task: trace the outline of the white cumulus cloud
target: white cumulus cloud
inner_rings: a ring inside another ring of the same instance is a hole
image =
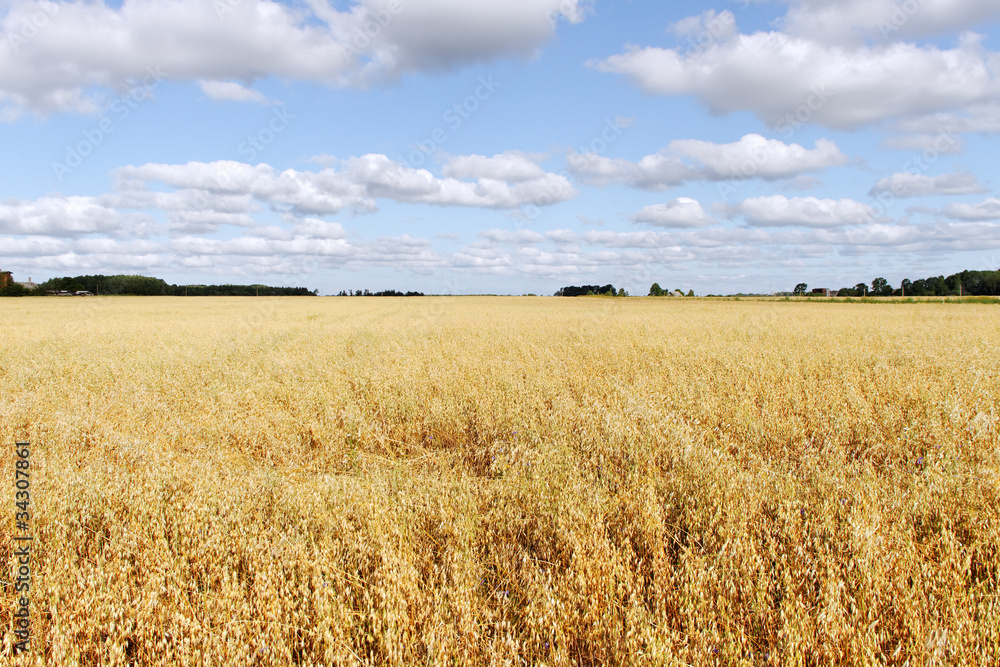
[[[845,165],[849,160],[832,140],[818,138],[813,149],[807,149],[798,144],[787,144],[779,140],[765,138],[758,134],[748,134],[735,143],[721,144],[696,140],[675,140],[669,144],[667,152],[692,159],[704,165],[708,178],[715,180],[739,179],[750,177],[772,180],[797,176],[805,172],[818,172],[833,166]]]
[[[698,201],[690,198],[680,197],[664,204],[652,205],[644,208],[632,217],[633,222],[673,228],[688,228],[708,226],[716,222],[712,217],[705,213]]]
[[[95,197],[83,196],[64,197],[45,197],[31,201],[14,200],[0,203],[0,233],[68,237],[96,234],[115,236],[143,236],[155,229],[155,221],[143,214],[120,211]]]
[[[456,156],[447,161],[443,169],[443,174],[450,177],[464,179],[472,178],[519,182],[533,180],[544,177],[545,173],[536,161],[519,151],[513,151],[490,157],[479,155]]]
[[[578,193],[565,176],[546,172],[536,164],[514,155],[454,157],[446,168],[469,179],[437,176],[425,169],[416,169],[381,154],[367,154],[338,161],[338,165],[314,172],[289,169],[279,172],[267,165],[251,165],[230,161],[209,163],[193,162],[182,165],[149,164],[119,168],[116,173],[122,190],[132,196],[148,196],[148,184],[158,182],[171,187],[247,197],[273,206],[289,207],[301,216],[335,214],[345,209],[370,212],[376,209],[376,199],[386,199],[406,203],[508,210],[528,205],[547,206],[571,199]]]
[[[479,0],[473,3],[456,0],[357,0],[348,4],[321,0],[290,4],[271,0],[216,1],[204,0],[124,0],[120,3],[20,0],[0,7],[0,35],[10,36],[8,48],[0,49],[0,120],[10,121],[28,112],[97,113],[111,91],[125,90],[153,74],[167,81],[200,81],[205,94],[216,99],[259,101],[257,93],[233,80],[248,83],[271,76],[332,86],[361,85],[394,80],[405,73],[443,71],[496,58],[532,56],[554,35],[560,21],[582,22],[591,4],[586,0]]]
[[[734,212],[742,214],[749,224],[762,227],[773,226],[832,227],[870,224],[877,221],[877,213],[873,207],[850,199],[821,199],[814,197],[788,198],[782,195],[774,195],[748,199],[734,207]]]
[[[722,114],[748,110],[772,127],[791,132],[802,123],[809,122],[837,129],[852,129],[895,118],[940,112],[994,100],[1000,95],[1000,54],[985,52],[975,35],[966,35],[959,46],[949,49],[895,42],[876,45],[843,46],[823,44],[814,40],[779,32],[761,32],[740,36],[686,54],[676,49],[631,46],[626,52],[592,63],[598,70],[624,75],[647,93],[659,95],[694,95],[714,113]]]
[[[654,191],[658,191],[677,186],[687,181],[701,178],[702,172],[677,157],[660,153],[646,156],[635,162],[620,158],[610,158],[594,153],[581,153],[571,152],[567,157],[567,168],[570,173],[589,184],[599,186],[622,185]]]
[[[573,175],[590,184],[599,186],[622,185],[654,191],[661,191],[689,181],[701,180],[718,181],[754,178],[773,180],[796,177],[808,172],[820,172],[830,167],[847,164],[848,159],[830,139],[818,139],[811,150],[797,144],[788,144],[756,134],[747,134],[738,141],[724,144],[698,140],[674,140],[658,153],[646,156],[635,162],[620,158],[610,158],[592,153],[570,152],[567,157],[567,168]]]

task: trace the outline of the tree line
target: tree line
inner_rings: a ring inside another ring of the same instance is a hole
[[[0,296],[20,296],[45,295],[49,292],[86,292],[103,295],[141,296],[315,296],[319,291],[311,291],[303,287],[278,287],[263,285],[184,285],[168,284],[162,279],[138,275],[80,275],[82,276],[53,278],[38,284],[37,290],[28,290],[15,283],[0,290]]]
[[[831,294],[842,297],[909,296],[917,297],[924,296],[993,296],[1000,295],[1000,271],[972,271],[966,270],[956,274],[924,278],[912,281],[908,279],[903,279],[898,287],[892,287],[884,277],[875,278],[870,285],[859,283],[852,287],[845,287],[835,291],[831,290]],[[804,282],[795,286],[794,294],[803,295],[807,293],[808,287]]]
[[[404,292],[393,290],[387,290],[373,293],[366,289],[362,290],[341,290],[337,296],[378,296],[401,297],[424,296],[424,293],[416,291],[410,291]]]
[[[611,283],[603,286],[594,285],[572,286],[562,287],[554,293],[554,296],[563,296],[567,297],[584,296],[628,296],[627,292],[623,289],[617,290]]]
[[[668,290],[664,290],[656,281],[651,285],[648,296],[669,296],[675,293],[681,294],[685,296],[691,297],[695,296],[693,290],[689,290],[686,294],[678,288],[672,292]]]

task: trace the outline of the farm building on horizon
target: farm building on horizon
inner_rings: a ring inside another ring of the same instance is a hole
[[[29,291],[38,289],[38,285],[31,280],[30,276],[27,281],[21,282],[13,280],[13,273],[10,271],[0,271],[0,289],[16,284]]]
[[[814,295],[827,297],[831,296],[831,290],[827,288],[816,288],[811,290],[811,294]]]

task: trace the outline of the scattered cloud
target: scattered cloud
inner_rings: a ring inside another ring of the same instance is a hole
[[[535,244],[543,242],[546,238],[539,233],[531,230],[523,230],[513,231],[496,229],[484,230],[477,235],[487,240],[499,243],[520,245]]]
[[[950,138],[958,134],[978,133],[983,134],[1000,134],[1000,101],[995,100],[967,105],[959,112],[941,112],[930,114],[925,114],[910,118],[902,118],[895,121],[890,126],[892,130],[899,132],[932,134],[936,137]]]
[[[923,133],[915,134],[896,134],[885,137],[879,144],[882,148],[920,153],[927,152],[932,155],[960,155],[967,149],[967,143],[961,136]]]
[[[772,226],[835,227],[858,225],[864,225],[875,222],[877,218],[876,210],[871,206],[849,199],[819,199],[815,197],[789,198],[782,195],[774,195],[748,199],[733,207],[733,213],[742,215],[750,225],[763,227]]]
[[[895,118],[936,113],[994,100],[1000,95],[1000,55],[984,51],[977,36],[966,33],[959,46],[949,49],[895,42],[873,46],[830,46],[814,40],[780,32],[760,32],[744,35],[685,54],[675,49],[631,46],[626,52],[590,64],[600,71],[624,75],[644,91],[656,95],[693,95],[717,115],[749,110],[769,126],[791,132],[805,121],[837,129],[853,129]]]
[[[678,228],[691,228],[708,226],[713,224],[717,221],[705,213],[699,202],[691,198],[681,197],[664,204],[652,205],[644,208],[632,217],[632,222],[649,224],[656,226]]]
[[[326,221],[319,219],[311,217],[297,220],[292,231],[294,235],[320,239],[333,239],[337,240],[346,238],[348,234],[344,227],[339,223]]]
[[[702,47],[706,44],[715,41],[724,41],[733,37],[736,33],[737,26],[734,14],[726,9],[720,12],[711,9],[705,11],[698,15],[691,16],[671,24],[669,30],[679,37],[684,39],[695,48]]]
[[[988,189],[979,183],[975,175],[967,172],[946,174],[938,176],[932,176],[916,173],[896,173],[889,177],[879,180],[871,190],[868,195],[877,196],[887,192],[897,197],[915,197],[937,195],[958,195],[986,193]]]
[[[136,213],[123,213],[93,197],[72,196],[68,197],[46,197],[33,201],[14,200],[0,203],[0,234],[31,235],[44,235],[54,237],[77,237],[85,235],[98,234],[118,237],[127,236],[144,236],[150,233],[155,226],[155,222],[148,216]],[[8,246],[4,245],[5,253]]]
[[[947,217],[958,220],[967,221],[979,221],[1000,220],[1000,199],[996,198],[989,198],[981,202],[973,205],[957,203],[953,203],[945,206],[942,212]]]
[[[452,271],[495,276],[564,279],[568,276],[601,274],[645,281],[658,271],[690,271],[691,266],[772,271],[777,266],[804,266],[802,258],[847,266],[862,256],[893,251],[929,254],[1000,246],[1000,224],[973,221],[911,225],[875,223],[861,226],[804,228],[715,227],[658,231],[631,231],[559,229],[541,233],[530,230],[487,229],[477,235],[479,239],[448,253],[435,248],[432,240],[404,235],[362,239],[331,223],[301,218],[292,228],[255,228],[229,240],[184,234],[163,243],[140,239],[36,236],[0,236],[5,255],[17,259],[22,270],[40,274],[73,275],[80,273],[191,271],[227,277],[258,275],[284,276],[283,281],[303,285],[317,269],[340,269],[350,272],[376,267],[427,276]]]
[[[848,160],[833,141],[822,139],[816,141],[813,149],[807,149],[798,144],[788,144],[756,134],[748,134],[736,142],[725,144],[696,140],[675,140],[656,154],[646,156],[635,162],[619,158],[610,158],[592,153],[570,152],[567,157],[568,171],[588,184],[599,186],[622,185],[658,192],[687,182],[702,180],[719,181],[755,178],[770,180],[793,178],[805,173],[822,171],[830,167],[847,164]]]
[[[521,182],[539,179],[545,177],[545,172],[535,160],[519,151],[513,151],[490,157],[479,155],[457,156],[450,159],[445,165],[442,171],[445,176],[461,179],[487,179],[500,181]]]
[[[885,0],[792,0],[788,13],[781,22],[786,32],[826,44],[854,45],[889,40],[911,40],[938,35],[964,31],[1000,17],[1000,5],[990,0],[948,0],[944,2]]]
[[[848,163],[848,159],[830,139],[817,139],[813,149],[807,149],[798,144],[787,144],[777,139],[767,139],[758,134],[748,134],[735,143],[723,144],[694,140],[673,140],[666,149],[669,153],[690,159],[704,166],[706,177],[711,180],[727,180],[753,177],[769,180],[782,179],[797,176],[805,172],[819,172],[833,166],[840,166]]]
[[[199,80],[199,86],[204,94],[215,101],[232,102],[252,102],[260,104],[267,104],[271,102],[267,97],[260,92],[244,86],[238,82],[228,81],[215,81]]]
[[[645,156],[636,163],[622,158],[610,158],[594,153],[582,153],[570,152],[567,157],[567,170],[573,175],[588,184],[602,187],[614,185],[621,185],[653,191],[660,191],[680,185],[687,181],[702,179],[702,172],[696,168],[687,164],[678,157],[661,153]]]
[[[450,177],[440,178],[425,169],[416,169],[380,154],[369,154],[340,161],[337,165],[314,172],[288,169],[279,173],[267,164],[251,165],[230,161],[207,163],[193,162],[182,165],[150,164],[119,168],[116,173],[120,186],[132,197],[151,197],[146,184],[154,183],[216,195],[226,193],[268,204],[277,209],[288,207],[299,215],[332,215],[347,209],[357,212],[377,211],[376,199],[386,199],[406,203],[508,210],[528,205],[547,206],[571,199],[578,193],[565,176],[546,172],[523,156],[506,154],[491,157],[469,156],[452,158],[444,168],[448,173],[478,179],[474,181]]]

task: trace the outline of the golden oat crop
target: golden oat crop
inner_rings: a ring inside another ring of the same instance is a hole
[[[9,299],[0,304],[0,436],[3,483],[0,546],[7,574],[12,570],[14,440],[31,440],[35,551],[31,605],[34,651],[21,664],[81,665],[620,664],[680,665],[999,664],[1000,660],[998,437],[1000,309],[991,305],[801,303],[631,299],[436,298],[222,299],[169,298]],[[13,592],[6,574],[0,611],[0,661],[11,663]]]

